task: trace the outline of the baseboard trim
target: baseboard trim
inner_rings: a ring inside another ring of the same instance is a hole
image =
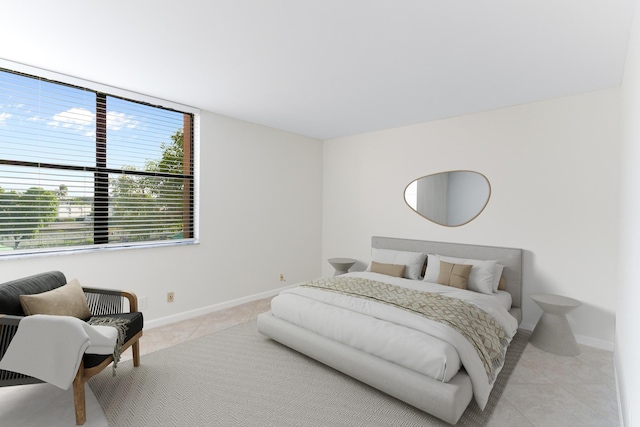
[[[614,343],[607,341],[587,336],[581,335],[575,335],[576,340],[579,344],[604,350],[614,352]],[[527,323],[521,323],[520,328],[531,331],[535,328],[535,324]]]
[[[212,305],[171,315],[148,321],[145,320],[144,329],[152,329],[185,320],[208,314],[250,302],[278,295],[282,290],[297,286],[295,285],[288,286],[256,294]]]
[[[617,348],[614,352],[613,362],[615,381],[616,392],[617,398],[619,418],[619,423],[621,427],[625,427],[625,412],[623,408],[623,403],[622,399],[620,379],[618,375],[618,361],[617,359],[618,351]]]

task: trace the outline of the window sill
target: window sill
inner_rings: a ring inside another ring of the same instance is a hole
[[[134,243],[136,244],[124,243],[102,245],[95,247],[87,246],[67,248],[58,248],[44,249],[32,251],[15,251],[0,253],[0,262],[4,260],[13,260],[25,258],[42,257],[85,254],[90,253],[113,251],[167,247],[182,246],[199,245],[199,239],[185,239],[165,242]]]

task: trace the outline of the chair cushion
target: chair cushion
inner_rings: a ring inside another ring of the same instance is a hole
[[[52,272],[43,273],[7,282],[0,284],[0,314],[24,316],[25,315],[20,302],[20,295],[27,295],[36,294],[52,290],[66,284],[67,280],[63,273],[58,271],[50,271]]]
[[[125,343],[129,341],[129,340],[143,329],[143,314],[140,312],[134,312],[132,313],[123,313],[106,315],[94,316],[92,318],[110,317],[115,318],[123,318],[129,321],[128,327],[125,339]],[[90,368],[98,365],[107,358],[110,356],[106,355],[84,354],[84,362],[85,368]]]

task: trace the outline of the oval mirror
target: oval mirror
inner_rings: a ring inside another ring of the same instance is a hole
[[[478,216],[485,208],[489,200],[491,192],[490,183],[484,175],[473,171],[449,171],[434,174],[419,178],[413,181],[405,188],[404,197],[410,208],[427,219],[440,225],[453,227],[464,225]]]

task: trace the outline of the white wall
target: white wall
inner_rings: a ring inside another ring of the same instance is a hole
[[[546,292],[569,296],[581,301],[583,306],[569,315],[573,329],[583,343],[613,348],[617,260],[619,139],[619,92],[617,88],[449,119],[325,141],[324,146],[323,209],[323,259],[341,256],[357,258],[361,269],[368,262],[371,235],[376,235],[524,248],[524,325],[532,329],[542,312],[529,298],[532,293]],[[468,169],[486,174],[493,190],[488,206],[480,216],[467,225],[451,228],[436,225],[414,213],[403,201],[403,190],[407,184],[418,177],[442,171]],[[323,275],[332,274],[331,266],[324,262]]]
[[[640,255],[640,123],[640,36],[640,1],[635,0],[634,22],[631,33],[627,56],[626,66],[622,88],[622,162],[621,185],[621,210],[620,267],[616,324],[616,338],[615,361],[623,425],[628,427],[640,425],[640,348],[638,328],[640,324],[640,280],[638,274]]]
[[[200,244],[189,246],[94,252],[84,254],[0,260],[0,282],[48,270],[62,270],[69,279],[76,277],[83,285],[107,288],[128,289],[148,298],[148,308],[144,313],[148,324],[178,319],[166,317],[181,313],[182,318],[198,310],[206,312],[210,306],[274,290],[288,284],[320,275],[321,221],[322,145],[321,141],[209,113],[203,112],[201,117],[200,200]],[[166,303],[167,291],[175,291],[175,303]],[[286,282],[279,282],[279,273],[285,274]]]

